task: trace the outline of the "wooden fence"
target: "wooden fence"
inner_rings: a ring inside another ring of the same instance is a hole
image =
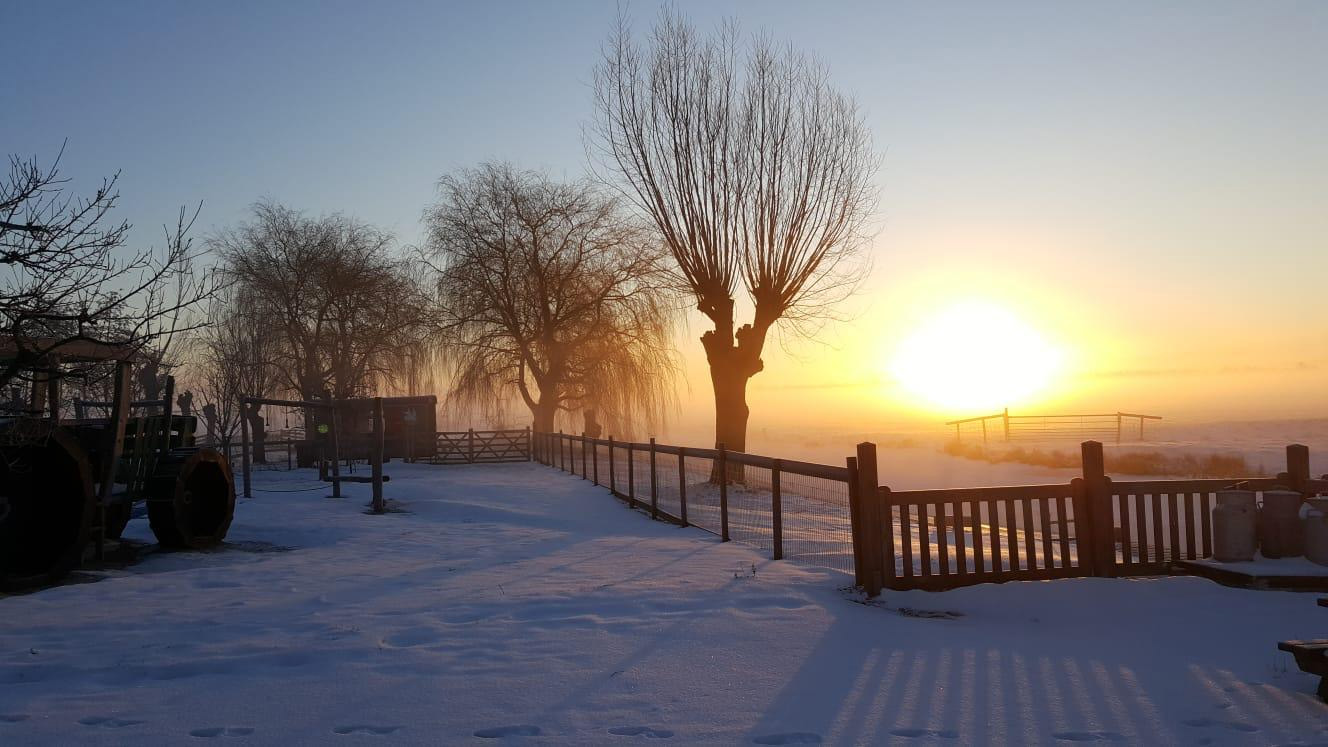
[[[437,432],[435,453],[431,460],[435,464],[496,463],[506,462],[527,461],[531,459],[531,432],[529,427],[522,429],[479,431],[473,430],[450,432]]]
[[[859,582],[871,596],[883,589],[946,589],[978,583],[1093,576],[1110,577],[1175,573],[1175,561],[1208,557],[1212,552],[1212,510],[1217,492],[1237,485],[1260,493],[1275,487],[1305,492],[1328,489],[1328,481],[1310,479],[1308,449],[1301,445],[1287,446],[1287,471],[1275,478],[1115,481],[1104,475],[1101,443],[1090,441],[1082,443],[1083,475],[1064,484],[939,490],[893,491],[877,484],[875,445],[862,443],[858,448],[858,481],[854,536]]]
[[[853,549],[849,491],[854,483],[851,469],[730,451],[719,445],[713,449],[660,444],[655,442],[630,442],[558,433],[535,433],[535,460],[602,485],[630,506],[648,512],[656,519],[704,529],[718,535],[722,541],[737,540],[768,550],[774,559],[788,558],[853,571]],[[725,480],[713,479],[720,474],[730,476]]]
[[[1010,415],[1008,408],[1001,413],[949,421],[944,425],[954,427],[955,441],[962,441],[967,430],[971,438],[980,437],[984,444],[994,437],[1004,441],[1023,440],[1034,441],[1103,439],[1120,443],[1131,440],[1143,441],[1145,437],[1144,422],[1162,420],[1160,416],[1124,412],[1108,413],[1056,415]]]

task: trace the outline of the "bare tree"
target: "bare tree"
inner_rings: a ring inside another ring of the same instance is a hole
[[[762,353],[769,331],[780,319],[805,335],[833,314],[832,306],[850,292],[864,269],[858,261],[877,196],[872,182],[877,166],[867,129],[854,102],[831,87],[824,67],[794,50],[759,37],[745,45],[734,24],[725,24],[713,37],[703,37],[673,10],[665,10],[643,46],[634,42],[624,21],[606,47],[594,81],[597,115],[592,130],[601,161],[615,174],[614,181],[655,224],[703,313],[714,325],[701,338],[710,368],[716,408],[716,440],[733,449],[746,449],[747,381],[763,369]],[[736,325],[734,298],[740,282],[754,310],[750,324]]]
[[[622,434],[634,420],[659,422],[671,394],[675,368],[670,341],[677,309],[663,249],[611,200],[586,183],[563,184],[537,173],[519,171],[507,164],[488,164],[440,180],[440,201],[427,212],[428,242],[426,256],[436,272],[437,303],[444,355],[455,371],[450,400],[499,412],[517,396],[531,410],[536,430],[551,431],[559,411],[596,409]]]
[[[393,252],[391,235],[341,214],[312,218],[272,202],[255,205],[253,221],[219,235],[213,242],[224,260],[224,273],[241,289],[242,312],[272,331],[271,361],[283,387],[311,400],[328,391],[338,398],[357,396],[394,383],[402,374],[399,363],[406,353],[417,348],[425,330],[425,298],[408,261]]]
[[[0,184],[0,264],[10,270],[0,284],[0,387],[62,355],[106,343],[132,353],[163,345],[172,335],[200,326],[204,320],[191,313],[219,287],[213,272],[195,272],[196,252],[188,235],[197,214],[181,209],[175,227],[165,229],[166,243],[162,250],[129,251],[126,247],[130,225],[111,217],[118,200],[115,176],[105,180],[92,196],[80,198],[68,192],[68,181],[60,176],[58,156],[50,167],[11,155],[9,174]]]
[[[246,288],[235,284],[216,298],[210,308],[212,324],[191,338],[189,362],[186,366],[189,380],[202,401],[209,438],[229,446],[240,425],[243,396],[263,397],[273,394],[278,377],[274,367],[273,333],[261,317],[250,312],[253,305],[246,297]],[[264,432],[260,427],[255,434],[255,445],[261,446]],[[256,449],[253,456],[264,462],[265,449]]]

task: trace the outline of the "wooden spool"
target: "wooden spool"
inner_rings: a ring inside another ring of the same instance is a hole
[[[233,519],[235,503],[235,487],[230,467],[224,455],[214,449],[188,447],[174,449],[159,459],[153,475],[148,484],[147,508],[151,528],[159,543],[164,547],[198,549],[214,546],[223,540]]]
[[[0,588],[14,589],[53,582],[66,574],[81,562],[95,511],[92,472],[87,453],[70,431],[41,422],[29,421],[0,432]]]

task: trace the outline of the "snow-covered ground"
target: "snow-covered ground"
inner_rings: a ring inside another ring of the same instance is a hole
[[[350,499],[328,500],[326,490],[262,493],[238,507],[227,550],[202,554],[152,554],[127,569],[90,574],[99,579],[0,600],[0,744],[174,744],[211,739],[260,744],[488,743],[489,737],[526,744],[735,743],[971,743],[1050,744],[1100,740],[1147,744],[1303,744],[1328,742],[1328,709],[1276,641],[1328,634],[1328,611],[1316,606],[1314,595],[1229,589],[1200,579],[1081,580],[977,586],[943,593],[889,593],[879,604],[863,605],[843,572],[778,561],[704,532],[650,521],[579,478],[533,464],[438,467],[392,463],[386,493],[403,512],[377,516],[363,514],[368,486],[350,486]],[[256,489],[290,491],[315,485],[309,471],[259,473]],[[146,523],[136,519],[127,534],[148,540]]]

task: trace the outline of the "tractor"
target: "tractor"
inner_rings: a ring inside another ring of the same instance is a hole
[[[222,542],[231,523],[235,504],[234,480],[226,456],[214,449],[195,445],[196,418],[172,414],[174,379],[167,377],[163,400],[130,401],[132,354],[97,342],[61,348],[59,359],[48,360],[40,371],[32,371],[33,387],[28,402],[0,413],[0,591],[53,584],[93,555],[101,559],[105,542],[119,539],[137,502],[145,502],[150,526],[160,546],[172,549],[204,549]],[[113,399],[105,403],[79,402],[78,417],[63,420],[59,393],[63,363],[116,360]],[[107,417],[87,417],[89,409],[105,408]],[[154,409],[156,414],[134,414]]]

